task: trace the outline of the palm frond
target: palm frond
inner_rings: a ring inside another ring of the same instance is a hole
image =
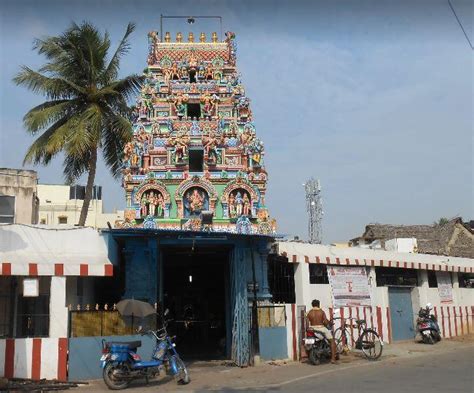
[[[12,80],[18,85],[22,85],[33,91],[33,92],[43,94],[48,98],[53,100],[60,99],[67,99],[84,92],[81,90],[77,90],[78,86],[73,87],[70,83],[68,83],[63,79],[48,77],[25,66],[22,66],[22,70]]]
[[[73,111],[77,105],[77,100],[55,100],[53,101],[48,101],[37,106],[28,111],[23,119],[24,125],[27,131],[34,135],[40,130],[57,121],[62,117],[67,115]]]
[[[23,164],[30,163],[46,165],[50,162],[53,157],[61,151],[67,139],[67,134],[70,129],[69,124],[71,120],[72,116],[64,116],[57,121],[39,136],[28,149],[24,159]]]
[[[117,79],[120,62],[121,57],[125,54],[130,50],[130,45],[128,39],[130,35],[135,29],[136,25],[130,22],[127,26],[125,33],[115,52],[110,61],[104,73],[104,83],[106,83]]]

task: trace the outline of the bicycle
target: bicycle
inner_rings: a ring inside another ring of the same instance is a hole
[[[383,348],[383,342],[377,332],[371,328],[367,328],[367,324],[365,320],[360,320],[353,318],[346,318],[343,325],[334,331],[334,339],[336,343],[337,353],[340,354],[344,352],[345,347],[347,347],[348,337],[351,337],[349,329],[352,328],[358,328],[358,338],[355,344],[355,348],[362,351],[365,357],[369,360],[378,360],[382,354]],[[354,320],[356,324],[349,323],[346,321],[351,321]],[[343,319],[341,318],[333,318],[336,319]]]

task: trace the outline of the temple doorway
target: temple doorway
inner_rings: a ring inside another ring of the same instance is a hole
[[[229,259],[231,249],[221,246],[196,246],[167,248],[163,250],[162,286],[163,290],[163,307],[170,309],[170,316],[173,320],[169,325],[169,333],[177,336],[176,341],[178,352],[186,359],[225,359],[230,357],[230,312]]]

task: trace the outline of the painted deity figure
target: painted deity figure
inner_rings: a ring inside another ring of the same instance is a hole
[[[243,215],[248,216],[250,216],[251,210],[251,205],[250,200],[247,194],[245,193],[244,192],[243,201]]]
[[[169,73],[170,75],[170,79],[175,80],[179,80],[181,76],[180,75],[179,69],[177,63],[173,63],[173,64],[170,69]]]
[[[156,214],[157,202],[157,198],[154,192],[155,191],[150,191],[149,198],[149,213],[151,216],[155,216]]]
[[[208,93],[206,93],[201,96],[201,108],[203,117],[208,118],[213,116],[214,109],[216,104],[216,99],[215,97],[211,97]]]
[[[181,118],[181,117],[185,116],[186,112],[186,107],[185,103],[189,100],[188,99],[187,95],[182,95],[182,93],[178,93],[178,94],[173,100],[173,105],[177,116]]]
[[[215,164],[217,163],[217,159],[218,155],[217,151],[217,147],[219,143],[219,140],[215,135],[213,131],[210,131],[208,136],[204,136],[203,139],[203,144],[205,155],[205,157],[207,157],[208,162]]]
[[[194,213],[198,213],[202,211],[204,204],[204,198],[200,192],[196,189],[194,189],[192,193],[188,196],[188,200],[190,208],[190,212],[193,214]]]
[[[158,193],[156,199],[157,204],[156,207],[156,215],[159,217],[163,217],[164,209],[164,199],[161,193]]]
[[[149,212],[148,209],[149,201],[147,196],[144,192],[140,201],[140,210],[142,218],[147,216]]]
[[[211,80],[214,78],[213,71],[214,73],[214,71],[213,67],[211,63],[210,63],[206,65],[204,75],[204,79]]]
[[[184,133],[179,133],[175,140],[175,150],[174,148],[176,162],[182,162],[187,155],[188,144],[190,140],[188,136]]]
[[[127,142],[124,147],[123,152],[123,159],[125,167],[130,167],[132,163],[132,161],[131,159],[134,151],[133,146],[134,145],[130,142]]]
[[[235,197],[235,204],[236,212],[236,216],[240,216],[243,215],[244,200],[243,199],[242,194],[238,191]]]
[[[235,218],[236,216],[236,215],[235,196],[232,193],[229,197],[228,201],[229,217],[231,218]]]

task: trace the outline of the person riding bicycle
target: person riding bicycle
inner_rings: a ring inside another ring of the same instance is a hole
[[[330,342],[331,348],[331,363],[337,364],[336,359],[337,352],[336,348],[336,344],[331,331],[329,330],[330,326],[330,322],[327,318],[325,313],[320,307],[320,301],[315,298],[312,302],[312,309],[308,312],[307,317],[309,323],[309,327],[322,333],[326,339]]]

